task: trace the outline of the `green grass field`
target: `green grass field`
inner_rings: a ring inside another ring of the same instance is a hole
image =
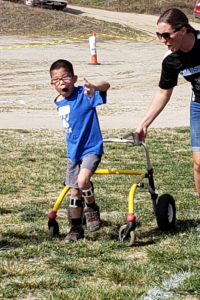
[[[85,229],[85,239],[69,245],[64,245],[63,240],[69,228],[66,214],[67,196],[58,212],[57,220],[60,227],[60,237],[54,239],[49,237],[48,224],[48,214],[51,210],[62,188],[66,170],[65,143],[64,132],[60,131],[36,130],[32,131],[20,130],[0,130],[1,165],[0,184],[0,299],[59,299],[96,300],[125,299],[152,300],[159,299],[200,299],[200,239],[195,229],[197,217],[200,217],[199,210],[199,201],[194,187],[192,157],[190,149],[189,128],[179,128],[174,129],[150,130],[146,141],[149,147],[151,162],[154,169],[155,188],[158,194],[170,193],[176,201],[177,215],[176,227],[170,232],[162,232],[158,229],[155,217],[152,212],[152,206],[149,193],[143,190],[137,190],[135,201],[135,210],[137,218],[136,241],[133,247],[129,247],[119,241],[118,234],[120,226],[126,224],[128,192],[134,178],[130,176],[120,175],[96,175],[92,177],[95,188],[96,200],[101,209],[103,226],[98,232],[89,233]],[[127,144],[107,144],[100,167],[135,169],[147,169],[143,147],[133,147]],[[104,138],[113,137],[121,137],[126,131],[103,131]]]

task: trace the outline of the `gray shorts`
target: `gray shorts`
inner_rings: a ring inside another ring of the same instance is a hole
[[[95,172],[101,160],[102,155],[91,154],[87,154],[83,159],[76,162],[72,162],[70,158],[68,158],[67,163],[67,167],[65,183],[68,186],[74,188],[79,188],[78,185],[77,180],[80,169],[84,168],[88,169],[93,173]]]

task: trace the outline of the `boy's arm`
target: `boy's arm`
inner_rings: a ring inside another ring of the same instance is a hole
[[[84,77],[85,84],[84,85],[85,87],[84,94],[87,94],[89,98],[90,99],[91,99],[95,92],[96,91],[105,92],[110,88],[110,84],[108,82],[104,81],[103,81],[93,84],[89,83]]]

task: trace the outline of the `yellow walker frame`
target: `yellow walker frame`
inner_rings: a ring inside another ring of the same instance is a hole
[[[175,203],[173,197],[168,194],[161,195],[158,199],[158,195],[155,190],[153,175],[153,170],[151,166],[148,147],[144,142],[138,141],[133,133],[129,133],[121,139],[104,139],[103,142],[106,143],[130,143],[134,146],[143,146],[145,150],[147,165],[147,170],[133,170],[111,169],[97,169],[94,174],[100,174],[109,175],[113,174],[116,175],[137,175],[137,176],[129,191],[128,200],[128,209],[127,224],[120,227],[119,238],[122,242],[125,240],[129,240],[128,246],[132,246],[134,244],[135,238],[136,218],[134,214],[134,197],[137,187],[142,188],[146,188],[149,192],[151,196],[154,214],[157,220],[158,227],[162,230],[169,230],[173,228],[175,224],[176,212]],[[56,220],[57,212],[63,200],[70,188],[69,186],[65,186],[58,197],[56,202],[52,210],[48,215],[49,219],[48,223],[49,231],[51,236],[59,236],[59,228],[58,224]],[[143,183],[143,179],[148,178],[148,183]]]

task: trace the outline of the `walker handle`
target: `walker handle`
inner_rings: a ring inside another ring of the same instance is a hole
[[[139,146],[142,145],[142,142],[138,140],[136,135],[132,132],[130,132],[126,134],[120,139],[126,139],[130,137],[133,139],[134,143],[135,146]]]

